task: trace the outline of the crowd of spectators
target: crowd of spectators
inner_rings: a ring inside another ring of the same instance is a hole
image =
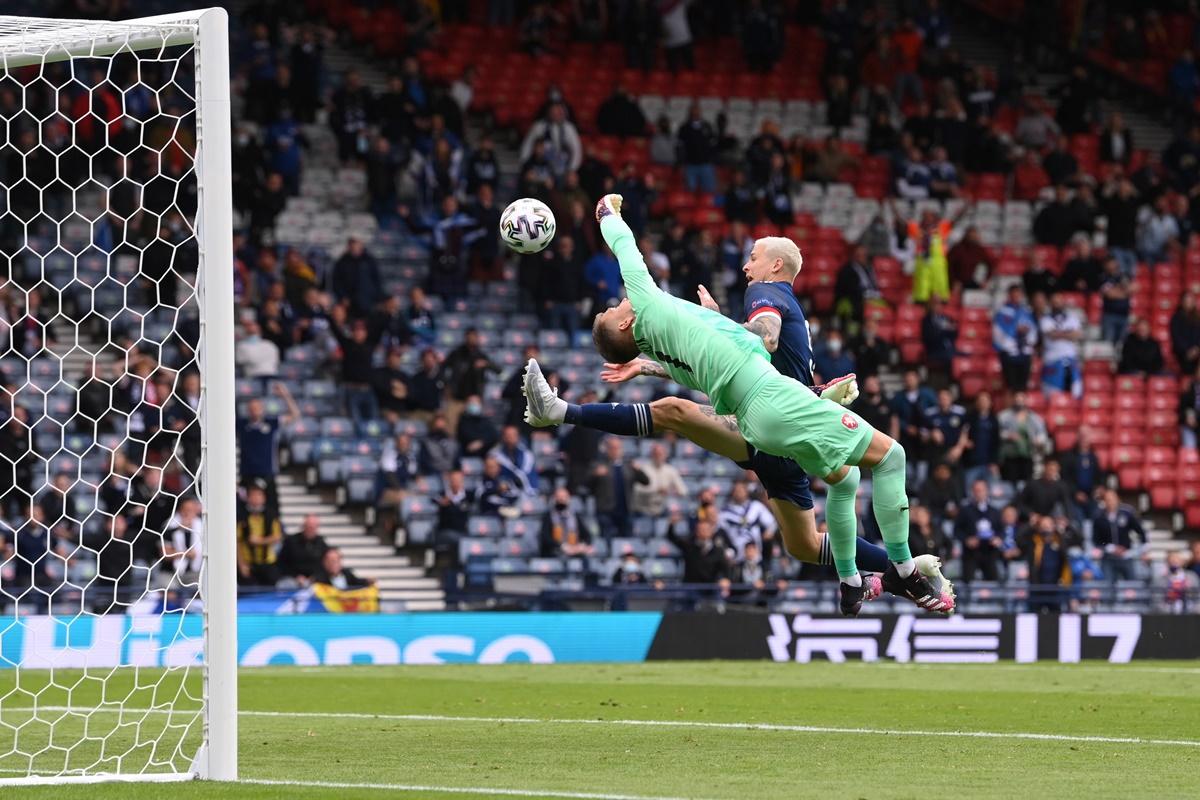
[[[792,227],[801,183],[835,183],[870,159],[883,159],[891,176],[887,194],[907,201],[961,201],[962,218],[920,214],[912,221],[884,206],[882,242],[847,242],[845,263],[836,274],[836,307],[812,315],[815,369],[823,377],[857,371],[864,388],[854,410],[904,444],[911,467],[912,547],[957,563],[963,581],[1012,579],[1055,585],[1148,578],[1146,528],[1112,488],[1084,428],[1069,450],[1058,450],[1028,392],[1034,365],[1044,395],[1080,395],[1091,295],[1101,298],[1100,337],[1114,345],[1119,372],[1195,376],[1178,402],[1181,445],[1194,448],[1200,434],[1200,311],[1195,293],[1182,291],[1165,340],[1150,319],[1133,318],[1133,286],[1139,270],[1179,264],[1200,219],[1200,127],[1185,127],[1161,155],[1140,151],[1119,113],[1103,114],[1093,74],[1076,69],[1052,95],[1057,104],[1024,92],[1031,76],[966,63],[956,49],[948,13],[934,0],[902,4],[896,18],[871,5],[670,2],[574,4],[568,15],[537,2],[517,19],[505,3],[489,4],[493,22],[518,24],[520,47],[532,55],[567,54],[576,42],[620,41],[629,67],[648,71],[702,69],[697,44],[736,31],[748,71],[768,75],[781,62],[785,21],[817,26],[825,45],[820,77],[826,136],[784,139],[776,121],[738,138],[721,116],[710,118],[699,102],[674,126],[668,118],[647,119],[630,85],[617,84],[592,119],[580,119],[569,97],[552,85],[532,122],[514,133],[477,113],[474,69],[450,81],[429,78],[421,47],[434,42],[443,23],[427,9],[410,21],[404,50],[380,92],[354,71],[328,73],[323,55],[335,31],[269,4],[254,4],[235,43],[236,83],[244,110],[234,132],[235,205],[243,222],[234,244],[240,322],[239,375],[256,380],[260,397],[242,400],[239,574],[251,586],[304,586],[327,575],[336,585],[358,585],[324,541],[316,518],[285,532],[278,515],[280,434],[300,418],[295,399],[275,380],[292,350],[316,350],[359,437],[389,437],[379,460],[374,502],[389,526],[401,526],[407,498],[428,495],[437,506],[434,542],[454,564],[483,517],[502,522],[539,514],[541,527],[529,533],[540,556],[594,559],[601,541],[621,559],[613,583],[659,580],[616,542],[640,538],[670,543],[656,554],[679,558],[683,580],[758,599],[783,581],[818,573],[786,555],[751,474],[709,484],[673,465],[691,451],[670,438],[634,455],[635,446],[571,428],[558,441],[535,437],[521,422],[520,382],[479,330],[446,349],[444,315],[472,310],[467,286],[505,280],[511,269],[494,235],[502,205],[513,196],[536,196],[550,205],[559,221],[555,244],[544,253],[515,262],[520,308],[574,342],[584,319],[620,298],[619,270],[596,232],[589,204],[605,190],[624,194],[626,214],[657,282],[691,299],[709,286],[724,309],[739,310],[746,281],[740,270],[760,226]],[[197,458],[194,419],[196,379],[186,344],[169,364],[132,346],[124,374],[94,376],[161,410],[137,453],[115,453],[110,480],[153,502],[166,497],[167,520],[114,513],[92,548],[99,553],[98,575],[133,577],[123,558],[161,566],[160,574],[190,575],[197,521],[186,465]],[[428,254],[427,281],[390,297],[377,251],[351,237],[334,261],[275,241],[275,222],[299,193],[310,144],[305,131],[327,124],[341,165],[364,172],[368,206],[382,229],[421,243]],[[989,317],[1006,391],[963,396],[955,377],[962,291],[1002,287],[997,266],[1001,254],[972,225],[980,174],[1004,176],[1003,193],[1042,204],[1033,217],[1028,269]],[[901,366],[901,350],[881,332],[872,309],[895,304],[881,288],[878,257],[896,258],[913,274],[913,299],[920,304],[923,369],[907,368],[895,392],[885,391]],[[50,333],[38,314],[42,291],[9,293],[10,345],[24,355],[36,354]],[[607,162],[589,152],[590,131],[645,142],[651,164]],[[0,429],[0,450],[18,466],[10,503],[29,493],[19,457],[30,434],[20,406]],[[665,195],[678,190],[712,198],[721,222],[717,226],[663,213]],[[17,553],[68,552],[78,532],[22,534],[5,543]],[[498,150],[515,144],[520,164],[515,187],[502,175]],[[171,530],[170,542],[137,555],[140,530]],[[549,381],[573,401],[599,398],[551,371]],[[1032,599],[1035,608],[1080,602],[1071,594],[1046,592]],[[188,240],[172,228],[172,209],[151,241]],[[169,294],[171,262],[146,284]],[[26,512],[30,519],[63,519],[54,504]],[[1072,137],[1095,133],[1098,152],[1082,152]],[[857,116],[869,122],[863,142],[847,138]],[[136,243],[124,227],[112,230],[111,241]],[[877,536],[866,504],[863,533]],[[6,579],[29,586],[27,570]],[[65,536],[54,548],[36,537]]]
[[[963,409],[952,373],[959,333],[958,314],[946,306],[963,290],[995,287],[997,254],[971,225],[972,203],[962,204],[967,234],[949,234],[958,219],[896,219],[885,250],[914,269],[914,299],[923,302],[924,373],[910,368],[899,391],[887,397],[880,380],[898,369],[899,351],[881,336],[870,309],[885,302],[875,271],[876,247],[852,246],[836,279],[834,315],[812,319],[817,374],[858,372],[865,388],[855,410],[905,444],[913,468],[913,548],[960,561],[966,581],[1017,575],[1045,584],[1145,577],[1146,537],[1137,514],[1111,492],[1085,433],[1071,451],[1056,453],[1042,417],[1027,404],[1026,388],[1036,362],[1043,392],[1081,392],[1082,303],[1092,292],[1103,298],[1102,337],[1117,346],[1118,369],[1152,374],[1170,368],[1145,320],[1129,319],[1134,266],[1179,258],[1191,231],[1186,160],[1200,130],[1177,139],[1163,156],[1137,163],[1134,139],[1117,112],[1102,118],[1087,71],[1075,71],[1055,93],[1057,109],[1024,92],[1025,74],[995,74],[961,60],[941,8],[926,1],[892,26],[873,12],[855,20],[841,3],[819,20],[828,47],[822,77],[830,135],[820,142],[784,138],[770,120],[750,139],[739,140],[695,103],[677,129],[666,119],[647,119],[628,86],[617,84],[592,120],[580,121],[563,92],[552,86],[532,124],[518,134],[517,194],[546,200],[560,221],[552,248],[517,264],[523,304],[572,340],[588,313],[620,299],[618,266],[589,223],[589,200],[603,191],[620,191],[655,279],[683,297],[708,284],[723,304],[736,309],[745,284],[740,269],[758,223],[791,225],[800,181],[835,182],[864,157],[886,157],[895,196],[908,199],[968,199],[967,180],[978,173],[1007,174],[1010,197],[1045,201],[1031,224],[1036,242],[1062,249],[1061,264],[1040,247],[992,320],[992,337],[1008,391],[1000,398],[983,391]],[[535,550],[545,557],[589,558],[598,540],[625,541],[649,521],[683,559],[684,581],[764,586],[798,574],[748,484],[733,483],[725,499],[685,481],[672,467],[671,442],[632,457],[626,444],[576,429],[565,436],[553,466],[533,454],[516,371],[503,372],[473,329],[446,355],[434,346],[439,318],[422,291],[381,304],[379,268],[361,242],[351,242],[331,273],[301,286],[291,335],[275,336],[278,349],[331,336],[348,412],[361,432],[375,420],[428,422],[425,438],[398,433],[380,460],[378,502],[395,510],[410,493],[436,488],[437,542],[455,556],[479,517],[517,518],[528,498],[547,497]],[[445,307],[461,307],[467,283],[503,277],[491,230],[499,210],[498,131],[466,136],[475,76],[470,70],[450,85],[425,79],[419,59],[405,58],[384,95],[376,95],[349,72],[331,94],[329,118],[341,162],[365,168],[372,209],[381,223],[420,238],[431,252],[428,291]],[[562,53],[564,41],[621,38],[631,67],[687,70],[696,61],[692,42],[709,34],[720,13],[739,31],[750,70],[770,71],[777,60],[784,12],[775,4],[753,4],[742,13],[682,2],[654,12],[635,3],[622,16],[603,3],[563,16],[538,3],[520,25],[520,46],[532,54]],[[647,140],[653,165],[678,167],[684,189],[722,198],[723,232],[660,216],[661,174],[589,157],[584,130]],[[1171,326],[1172,357],[1188,375],[1200,351],[1195,298],[1185,293]],[[1099,173],[1084,172],[1068,137],[1099,132]],[[871,121],[863,149],[847,147],[838,136],[857,113]],[[648,581],[635,553],[626,553],[612,582]],[[1196,430],[1200,389],[1179,405],[1184,438]],[[492,381],[504,385],[501,408],[484,408]],[[678,500],[699,492],[694,518],[681,518]],[[420,348],[419,371],[404,373],[402,352]],[[1098,215],[1108,218],[1106,247],[1093,247]],[[270,253],[251,227],[245,249]],[[552,371],[551,384],[571,391]]]

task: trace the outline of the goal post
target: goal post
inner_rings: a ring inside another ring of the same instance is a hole
[[[228,16],[224,8],[116,22],[0,17],[0,408],[0,784],[118,781],[231,780],[237,779],[236,490],[234,332]]]

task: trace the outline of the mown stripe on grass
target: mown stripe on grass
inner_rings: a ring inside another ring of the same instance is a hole
[[[425,793],[454,794],[471,794],[489,796],[539,797],[564,798],[568,800],[697,800],[690,798],[550,790],[521,789],[490,787],[459,787],[401,784],[255,779],[239,779],[239,783],[273,786],[287,786],[336,789],[360,789]]]
[[[1112,744],[1128,744],[1200,748],[1200,739],[1165,739],[1124,736],[1085,735],[1008,731],[937,730],[868,728],[751,722],[727,722],[586,718],[543,718],[344,712],[240,710],[239,715],[243,717],[368,720],[531,725],[566,725],[619,726],[771,731],[812,734],[833,734],[997,739]],[[103,713],[146,714],[177,714],[181,712],[164,709],[137,709],[110,707],[99,709],[59,706],[44,706],[36,709],[32,707],[3,709],[9,711],[73,712],[79,714]]]

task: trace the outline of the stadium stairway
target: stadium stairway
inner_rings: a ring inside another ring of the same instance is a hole
[[[381,601],[385,605],[400,604],[404,611],[444,609],[444,595],[436,578],[428,577],[422,567],[412,565],[408,557],[396,554],[395,549],[364,533],[364,524],[350,514],[338,511],[333,502],[328,502],[290,474],[279,475],[278,486],[281,519],[286,531],[295,532],[301,530],[305,516],[315,514],[321,519],[320,532],[328,544],[341,550],[344,564],[361,577],[377,579]]]

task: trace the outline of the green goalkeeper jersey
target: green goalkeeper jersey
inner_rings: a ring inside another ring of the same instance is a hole
[[[639,350],[662,365],[676,382],[706,394],[718,414],[734,414],[751,389],[762,379],[774,371],[761,338],[726,316],[663,292],[650,277],[632,231],[620,216],[610,215],[602,220],[600,227],[605,240],[617,258],[628,297],[636,314],[633,332]]]

